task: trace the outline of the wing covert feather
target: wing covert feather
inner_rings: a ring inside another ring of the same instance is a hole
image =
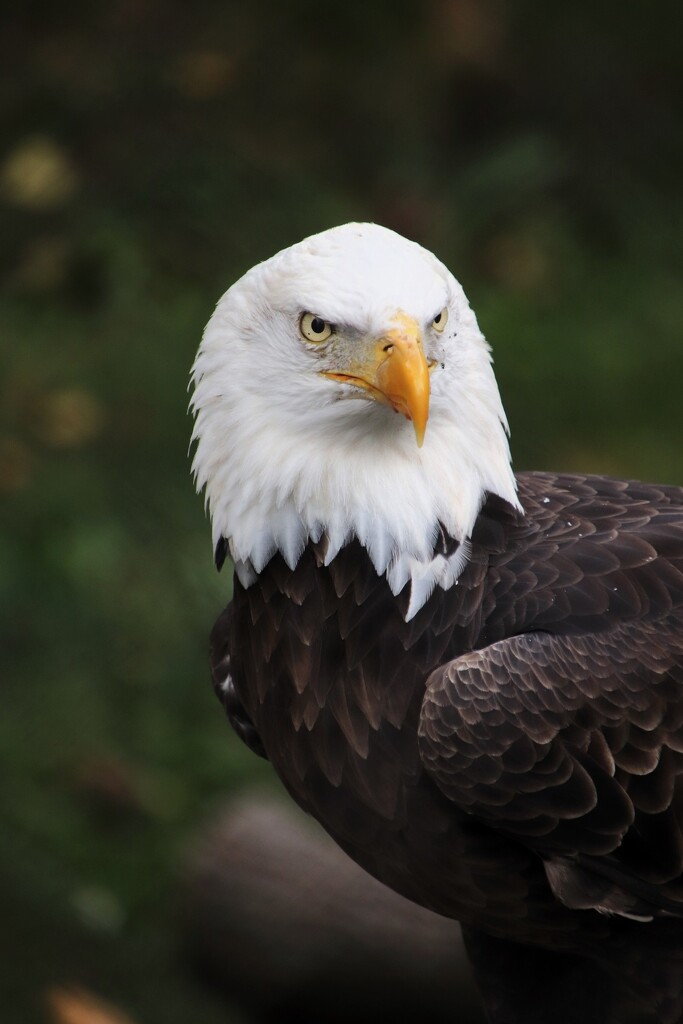
[[[683,872],[682,805],[683,799],[683,628],[679,616],[671,615],[656,621],[623,623],[605,633],[560,635],[538,632],[514,636],[457,658],[430,674],[422,707],[419,731],[420,752],[426,768],[442,792],[464,810],[528,844],[548,858],[567,857],[593,864],[606,857],[628,875],[654,885],[678,881]]]

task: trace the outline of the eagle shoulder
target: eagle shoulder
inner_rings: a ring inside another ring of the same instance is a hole
[[[520,477],[520,494],[527,515],[492,556],[483,629],[477,646],[434,671],[428,680],[420,717],[419,746],[425,767],[440,789],[460,808],[523,842],[543,855],[550,885],[563,903],[637,916],[683,909],[683,492],[612,480],[531,474]]]

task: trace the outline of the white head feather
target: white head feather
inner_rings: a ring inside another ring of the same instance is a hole
[[[354,536],[365,546],[379,574],[385,574],[395,594],[411,581],[410,619],[436,586],[452,586],[465,563],[468,539],[486,492],[495,493],[519,508],[507,441],[507,426],[487,346],[459,283],[430,252],[387,229],[371,224],[346,224],[306,239],[251,269],[224,294],[206,328],[193,370],[196,451],[193,464],[198,489],[204,488],[212,521],[214,545],[225,537],[242,583],[248,587],[277,550],[294,569],[309,538],[328,537],[327,562]],[[429,417],[423,446],[418,448],[411,423],[352,387],[321,376],[327,357],[325,347],[309,345],[300,335],[299,320],[305,310],[333,323],[351,346],[354,338],[382,337],[400,311],[423,325],[425,355],[438,363],[432,373]],[[433,554],[440,523],[462,545],[450,560]],[[428,327],[445,306],[450,313],[442,335]]]

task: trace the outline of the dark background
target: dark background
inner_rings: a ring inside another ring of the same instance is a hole
[[[683,484],[681,394],[683,378],[682,66],[683,8],[676,0],[651,5],[481,0],[348,0],[343,4],[158,0],[25,3],[3,10],[0,50],[2,74],[0,157],[0,487],[3,527],[0,535],[2,824],[0,835],[0,1002],[3,1022],[66,1021],[62,986],[82,984],[141,1022],[205,1024],[243,1019],[185,970],[178,949],[174,896],[183,849],[219,799],[271,774],[234,739],[210,692],[205,664],[208,628],[229,594],[229,574],[213,571],[208,527],[189,477],[186,379],[202,329],[220,293],[253,263],[312,232],[352,219],[381,221],[432,248],[461,279],[495,352],[497,373],[511,425],[515,467],[605,472]]]

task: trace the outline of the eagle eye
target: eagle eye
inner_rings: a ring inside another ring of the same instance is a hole
[[[332,324],[309,312],[305,312],[301,316],[299,323],[300,332],[303,338],[310,342],[319,343],[328,340],[333,332],[333,328]]]
[[[448,321],[448,308],[444,307],[434,318],[432,322],[432,327],[439,333],[443,332]]]

